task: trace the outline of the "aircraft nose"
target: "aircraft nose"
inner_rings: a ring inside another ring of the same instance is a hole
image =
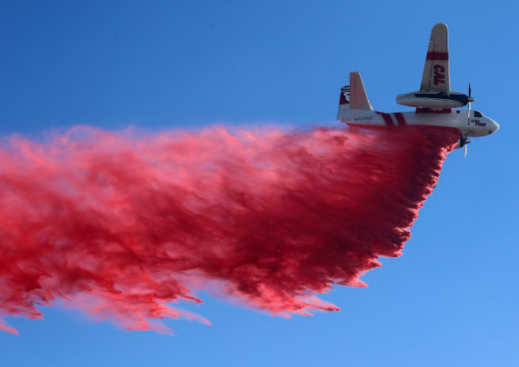
[[[494,133],[498,130],[499,130],[500,127],[498,123],[492,120],[493,125],[492,128],[492,133]]]
[[[487,126],[489,130],[488,131],[488,135],[495,133],[500,127],[495,121],[489,118],[487,118],[488,120]]]

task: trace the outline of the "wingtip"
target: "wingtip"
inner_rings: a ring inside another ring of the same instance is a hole
[[[448,28],[447,24],[445,23],[438,23],[433,27],[437,28],[436,27]]]

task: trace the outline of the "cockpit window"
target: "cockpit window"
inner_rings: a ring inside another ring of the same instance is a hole
[[[474,117],[484,117],[482,113],[478,111],[474,111]]]

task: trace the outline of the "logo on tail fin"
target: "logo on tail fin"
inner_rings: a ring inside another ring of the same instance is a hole
[[[341,92],[340,105],[347,104],[351,103],[350,102],[350,86],[345,86],[341,88]]]

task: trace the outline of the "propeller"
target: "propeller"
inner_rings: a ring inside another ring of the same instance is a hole
[[[468,144],[472,143],[473,142],[466,137],[462,137],[461,139],[460,137],[460,147],[464,147],[464,157],[466,157],[468,152]]]
[[[474,101],[475,101],[475,99],[471,97],[471,85],[469,81],[468,96],[468,125],[470,125],[470,120],[471,102]],[[466,149],[465,151],[465,156],[466,154]]]
[[[471,97],[471,85],[469,81],[468,94],[468,114],[467,118],[468,122],[468,125],[470,125],[470,118],[471,106],[471,102],[475,101],[475,99]],[[466,157],[468,153],[468,144],[473,142],[466,137],[463,137],[462,140],[464,148],[464,157]]]

